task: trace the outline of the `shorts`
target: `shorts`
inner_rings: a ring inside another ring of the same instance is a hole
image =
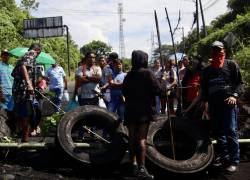
[[[13,96],[8,94],[3,94],[4,96],[5,102],[0,103],[0,108],[10,111],[12,111],[14,107],[14,103]]]
[[[15,104],[14,110],[18,117],[24,118],[31,117],[33,114],[33,108],[32,101],[28,100],[24,101],[21,101]]]

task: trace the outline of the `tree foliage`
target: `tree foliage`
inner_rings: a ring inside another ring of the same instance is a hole
[[[249,10],[250,12],[250,1],[248,0],[228,0],[228,8],[229,8],[234,12],[239,14],[248,12]]]
[[[242,49],[236,52],[235,57],[234,55],[234,59],[235,59],[237,63],[238,61],[240,68],[241,66],[241,70],[243,77],[243,82],[245,82],[245,84],[249,86],[250,84],[250,60],[249,62],[250,58],[250,46],[249,44],[249,46],[245,47]],[[250,44],[250,41],[249,43]]]
[[[8,49],[10,50],[16,47],[28,47],[36,40],[28,39],[24,39],[22,35],[23,33],[23,20],[26,19],[33,18],[28,11],[21,8],[17,7],[14,0],[0,0],[0,5],[1,3],[0,10],[0,49]],[[66,71],[67,69],[67,60],[66,37],[58,37],[56,38],[45,38],[39,40],[43,47],[43,51],[49,53]],[[80,54],[77,45],[72,41],[70,36],[70,44],[69,42],[70,50],[70,66],[71,70],[75,69],[78,61],[80,60]],[[11,62],[15,63],[16,59],[12,58]]]
[[[211,26],[208,27],[208,36],[200,39],[197,43],[196,36],[196,32],[195,28],[192,32],[191,31],[185,39],[186,49],[190,56],[200,54],[206,61],[210,56],[211,45],[213,41],[218,40],[224,42],[226,48],[226,52],[227,58],[235,59],[239,63],[244,81],[246,84],[250,85],[250,75],[249,71],[250,65],[249,63],[250,53],[250,2],[249,0],[228,0],[228,6],[230,11],[216,18],[216,20],[212,21]],[[227,44],[223,39],[230,33],[234,34],[235,39],[234,43],[232,47]]]
[[[21,7],[22,7],[29,12],[31,11],[29,10],[37,10],[39,5],[39,2],[36,0],[21,0]]]
[[[104,56],[102,55],[106,56],[112,51],[112,47],[104,42],[97,40],[99,41],[95,41],[95,40],[91,42],[82,46],[80,49],[80,51],[83,56],[88,52],[90,51],[94,51],[96,53],[97,57]]]

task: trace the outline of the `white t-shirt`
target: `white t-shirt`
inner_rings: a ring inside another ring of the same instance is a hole
[[[97,90],[95,91],[100,92],[99,85],[99,83],[91,82],[87,82],[89,83],[84,83],[80,86],[79,91],[79,95],[81,95],[81,98],[92,98],[96,96],[96,94],[91,91],[93,90]],[[86,72],[85,73],[87,77],[93,77],[95,75],[102,76],[102,71],[100,67],[98,66],[93,66],[90,68],[86,68]],[[81,77],[83,77],[83,69],[81,65],[76,71],[76,76]]]

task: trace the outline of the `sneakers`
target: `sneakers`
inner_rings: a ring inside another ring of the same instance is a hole
[[[149,174],[144,166],[143,166],[139,168],[137,172],[137,178],[140,180],[154,180],[154,176]]]
[[[212,166],[217,167],[223,168],[224,167],[228,167],[229,163],[227,158],[228,157],[224,158],[219,157],[215,159],[212,165]]]
[[[134,164],[131,163],[129,168],[130,170],[129,169],[129,174],[134,177],[138,176],[137,175],[138,167],[138,165],[133,163]]]
[[[225,170],[226,172],[231,174],[237,171],[238,170],[238,166],[235,165],[231,165],[225,168]]]

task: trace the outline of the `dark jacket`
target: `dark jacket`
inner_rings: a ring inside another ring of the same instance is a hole
[[[205,68],[202,74],[201,88],[202,98],[203,101],[209,101],[209,102],[218,104],[218,102],[222,102],[223,101],[230,96],[233,96],[236,92],[239,96],[242,92],[242,86],[243,84],[241,74],[239,68],[239,67],[234,61],[225,59],[224,66],[220,69],[213,68],[212,66],[207,66],[209,67]]]
[[[125,97],[125,122],[134,121],[142,122],[146,122],[151,121],[154,113],[155,100],[155,96],[160,93],[160,85],[158,81],[153,74],[147,67],[147,54],[141,51],[133,51],[132,56],[132,68],[125,78],[123,84],[123,88],[122,90]]]

